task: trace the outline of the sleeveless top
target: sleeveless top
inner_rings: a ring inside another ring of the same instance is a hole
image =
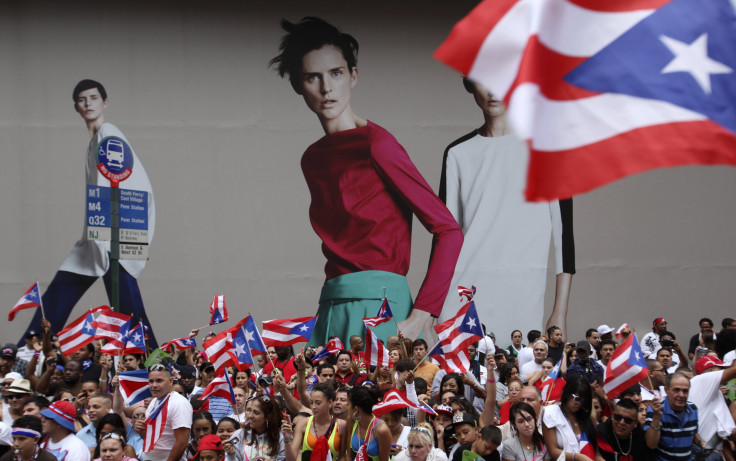
[[[366,441],[361,439],[358,429],[359,427],[359,421],[355,421],[352,433],[350,445],[354,457],[360,449],[361,445]],[[377,438],[374,437],[366,446],[368,456],[373,459],[377,459],[379,454],[379,447]],[[376,420],[374,415],[365,437],[374,430],[376,425],[372,423]]]
[[[310,416],[307,422],[302,447],[302,453],[311,452],[316,444],[318,439],[311,431],[311,427],[313,422],[314,416]],[[338,432],[338,427],[339,425],[333,417],[333,422],[334,424],[333,429],[328,439],[328,445],[334,459],[337,457],[340,445],[340,436]],[[304,459],[303,455],[302,459]]]

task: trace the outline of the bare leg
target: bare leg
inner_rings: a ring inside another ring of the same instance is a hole
[[[425,339],[429,344],[437,343],[437,338],[432,327],[434,320],[432,316],[427,312],[416,309],[412,309],[407,319],[398,323],[398,328],[399,330],[405,338],[413,339],[417,339],[420,333],[424,332]]]
[[[570,295],[572,279],[572,274],[566,273],[561,273],[556,275],[556,289],[554,306],[546,325],[546,329],[553,325],[555,325],[561,329],[562,333],[563,343],[567,341],[566,321],[567,317],[569,296]]]

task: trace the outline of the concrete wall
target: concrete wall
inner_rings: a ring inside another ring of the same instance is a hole
[[[323,255],[307,218],[308,194],[298,163],[304,148],[323,134],[318,122],[287,83],[266,66],[276,53],[281,32],[278,19],[320,15],[360,40],[359,79],[351,104],[357,113],[386,127],[402,142],[429,183],[437,189],[444,146],[481,123],[480,115],[456,74],[430,57],[454,24],[474,6],[471,1],[437,2],[269,2],[1,2],[0,7],[0,153],[0,299],[7,310],[36,278],[44,289],[80,234],[83,220],[83,169],[88,133],[73,107],[71,92],[78,79],[93,78],[105,83],[111,100],[105,117],[124,131],[150,174],[157,198],[157,230],[148,265],[140,281],[144,301],[161,340],[179,336],[208,321],[207,309],[214,293],[225,293],[232,317],[239,319],[250,310],[260,320],[313,313],[323,278]],[[732,202],[736,192],[735,169],[690,167],[652,172],[632,177],[575,199],[575,228],[578,274],[574,277],[569,316],[571,339],[579,339],[587,327],[605,323],[616,327],[625,321],[645,333],[654,317],[664,315],[682,339],[695,332],[697,319],[705,314],[716,320],[736,314],[732,306],[736,260],[736,222]],[[416,222],[410,283],[415,293],[421,283],[429,254],[430,235]],[[29,311],[19,314],[14,324],[0,324],[1,341],[14,341],[30,317]],[[99,282],[82,299],[73,315],[108,301]]]

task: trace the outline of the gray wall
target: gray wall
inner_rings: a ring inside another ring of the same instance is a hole
[[[437,189],[444,146],[481,123],[480,114],[455,73],[430,57],[455,22],[470,10],[475,2],[274,2],[258,7],[262,2],[1,2],[0,7],[0,148],[3,163],[0,172],[0,299],[8,310],[36,278],[44,289],[80,234],[83,220],[83,169],[88,133],[72,106],[71,89],[80,78],[96,78],[106,85],[111,100],[105,117],[123,130],[146,167],[155,189],[158,213],[156,234],[148,265],[140,281],[144,300],[161,340],[179,336],[208,321],[207,309],[214,293],[225,293],[233,319],[252,311],[258,320],[313,314],[323,278],[323,257],[307,216],[309,199],[298,161],[306,146],[323,135],[318,122],[288,85],[267,68],[267,61],[276,54],[280,36],[279,19],[317,15],[337,24],[360,40],[359,83],[352,95],[355,112],[388,128],[402,142],[429,183]],[[574,277],[569,318],[572,340],[582,336],[584,329],[604,322],[616,327],[625,321],[645,333],[654,317],[664,315],[681,338],[694,333],[699,316],[733,316],[736,223],[731,202],[736,191],[735,169],[690,167],[651,172],[632,177],[575,199],[575,226],[578,274]],[[429,254],[430,235],[416,222],[410,285],[415,293],[421,283]],[[82,299],[73,315],[108,301],[100,281]],[[0,324],[1,341],[15,341],[31,314],[20,312],[14,324]]]

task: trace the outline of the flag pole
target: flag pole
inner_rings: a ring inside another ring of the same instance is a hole
[[[39,302],[42,314],[42,318],[45,320],[46,319],[43,304],[42,296],[40,290],[40,286],[37,280],[36,284],[38,289],[39,295]]]

